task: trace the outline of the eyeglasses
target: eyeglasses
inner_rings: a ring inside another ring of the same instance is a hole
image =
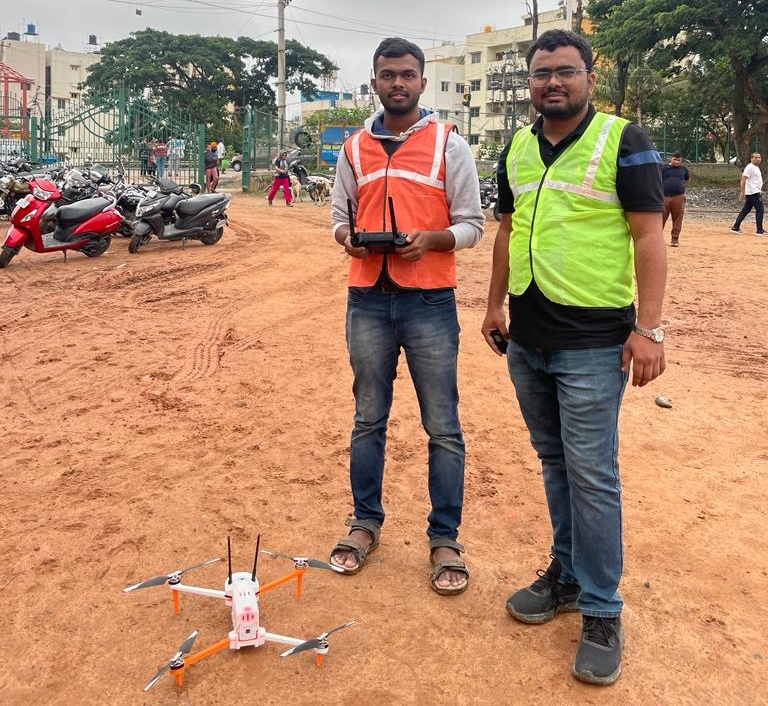
[[[553,76],[562,84],[567,84],[573,82],[580,73],[590,73],[590,69],[581,69],[569,67],[555,70],[554,71],[546,70],[537,71],[529,75],[529,79],[534,87],[544,87],[550,82]]]

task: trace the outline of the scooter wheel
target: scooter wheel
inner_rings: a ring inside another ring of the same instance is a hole
[[[2,248],[2,252],[0,252],[0,268],[4,268],[7,267],[18,252],[18,249],[12,247],[5,244]]]
[[[79,250],[88,257],[98,257],[104,254],[110,246],[112,238],[111,239],[111,234],[97,240],[92,241]]]
[[[215,232],[205,234],[201,237],[201,241],[203,244],[210,245],[216,244],[220,240],[223,235],[224,230],[223,226],[221,226],[216,228]]]
[[[134,234],[131,238],[129,243],[128,248],[129,253],[133,254],[138,252],[139,248],[147,242],[148,238],[147,236],[139,235]]]

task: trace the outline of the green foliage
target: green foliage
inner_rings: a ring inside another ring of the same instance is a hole
[[[223,132],[233,119],[228,106],[242,107],[249,105],[273,112],[275,104],[275,94],[270,84],[277,75],[277,46],[274,42],[255,40],[248,38],[204,37],[197,35],[179,35],[147,28],[131,34],[129,38],[110,43],[103,48],[100,62],[89,67],[85,87],[96,93],[115,91],[122,85],[146,91],[169,107],[183,110],[192,122],[205,123],[213,133]],[[298,91],[308,97],[313,97],[317,90],[314,80],[331,74],[337,67],[325,56],[291,39],[286,44],[286,88],[287,92]]]
[[[589,7],[594,29],[593,43],[601,57],[610,59],[618,70],[615,84],[617,113],[621,111],[625,100],[631,100],[628,93],[630,69],[633,64],[657,71],[669,82],[677,86],[699,113],[696,119],[704,122],[708,133],[720,140],[732,128],[741,161],[746,157],[754,140],[758,138],[764,149],[768,148],[768,0],[591,0]],[[669,91],[662,90],[660,110],[675,109],[687,113],[686,106],[670,98]],[[648,87],[651,100],[656,102],[658,87]],[[622,82],[622,67],[626,67],[626,81]],[[688,82],[685,86],[677,81],[682,78]],[[688,122],[689,132],[695,126]]]
[[[481,139],[478,149],[478,155],[480,159],[497,161],[503,150],[504,144],[497,142],[489,142]]]
[[[370,106],[350,108],[336,107],[325,110],[316,111],[305,119],[304,123],[304,127],[314,134],[317,134],[322,126],[330,125],[347,126],[355,126],[362,125],[366,119],[372,115],[375,110]]]

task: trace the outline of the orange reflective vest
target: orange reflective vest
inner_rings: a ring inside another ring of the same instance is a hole
[[[445,146],[452,127],[447,123],[432,122],[411,134],[390,157],[379,141],[360,129],[348,139],[344,146],[346,156],[356,177],[359,195],[356,225],[357,231],[379,232],[392,230],[388,200],[392,196],[397,229],[405,234],[417,230],[445,230],[451,225],[450,211],[445,192]],[[408,262],[396,254],[386,255],[374,253],[363,259],[351,258],[348,286],[371,286],[377,281],[386,256],[389,275],[402,288],[425,289],[456,287],[455,252],[429,250],[419,261]]]

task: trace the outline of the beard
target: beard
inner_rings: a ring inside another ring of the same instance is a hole
[[[586,91],[572,100],[569,98],[565,103],[559,104],[549,104],[544,102],[543,98],[539,101],[534,101],[534,106],[544,118],[554,120],[568,120],[580,114],[588,103],[590,94]]]
[[[418,107],[420,96],[413,97],[409,96],[406,102],[397,102],[393,101],[387,97],[379,96],[382,105],[388,113],[395,115],[406,115],[410,113]]]

